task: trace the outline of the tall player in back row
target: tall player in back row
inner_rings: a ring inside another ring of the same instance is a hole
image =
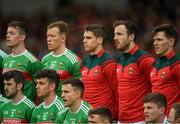
[[[72,77],[77,78],[81,78],[80,67],[80,63],[78,60],[78,58],[71,50],[67,49],[66,44],[66,42],[68,34],[68,26],[65,22],[61,21],[56,21],[58,22],[51,23],[47,28],[47,42],[48,48],[51,52],[42,59],[43,69],[51,69],[56,70],[60,77],[60,82],[64,80]],[[57,94],[59,96],[61,96],[61,82],[59,86],[58,85]]]
[[[149,93],[151,89],[150,76],[150,72],[152,68],[152,65],[154,61],[150,54],[139,48],[135,41],[137,34],[137,28],[134,22],[127,20],[123,20],[119,21],[114,22],[114,38],[117,50],[119,50],[123,52],[123,54],[118,58],[117,69],[118,90],[119,96],[119,121],[122,123],[146,123],[144,122],[143,109],[143,102],[144,96],[145,96]]]
[[[84,96],[84,100],[85,100],[91,104],[93,108],[95,108],[103,106],[108,108],[112,111],[113,119],[117,119],[117,114],[118,106],[116,101],[118,100],[117,91],[117,87],[116,68],[116,64],[115,62],[109,53],[104,50],[103,45],[104,38],[105,34],[105,30],[104,29],[101,25],[97,24],[93,24],[86,26],[83,37],[83,42],[85,50],[89,53],[89,56],[85,57],[83,60],[82,74],[82,78],[85,88]]]
[[[3,73],[4,73],[10,70],[17,70],[22,72],[26,82],[25,82],[23,90],[23,92],[26,96],[32,100],[35,100],[36,95],[35,84],[33,80],[33,77],[38,70],[40,70],[41,66],[40,62],[29,52],[26,50],[25,46],[25,42],[27,35],[27,27],[22,22],[18,21],[12,21],[12,22],[8,24],[7,32],[6,37],[6,45],[12,49],[12,53],[7,57],[4,59],[3,64]]]
[[[152,92],[160,92],[166,96],[167,100],[167,114],[169,113],[170,109],[174,103],[179,102],[180,102],[180,60],[176,55],[174,51],[174,46],[175,44],[178,40],[178,33],[176,29],[173,25],[169,24],[164,24],[156,26],[153,31],[153,36],[155,51],[156,53],[159,57],[156,61],[154,65],[154,67],[151,72]]]

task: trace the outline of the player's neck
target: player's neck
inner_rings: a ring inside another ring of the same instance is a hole
[[[79,109],[81,105],[82,100],[80,99],[78,99],[73,106],[70,107],[71,112],[77,112]]]
[[[129,45],[127,45],[126,49],[125,47],[124,53],[128,53],[135,45],[135,42],[133,41],[131,41]]]
[[[25,44],[21,44],[13,48],[12,49],[12,54],[14,55],[18,55],[24,52],[26,49],[24,45]]]
[[[161,115],[157,121],[157,122],[154,123],[163,123],[166,116],[165,115],[164,113],[163,115]]]
[[[55,97],[56,99],[56,94],[54,93],[55,94],[51,94],[45,98],[44,97],[45,106],[49,106],[53,101],[54,103]]]
[[[95,49],[96,50],[90,51],[90,55],[98,55],[98,53],[104,48],[102,47],[104,46],[100,45]]]
[[[22,92],[19,91],[14,98],[11,99],[13,103],[17,103],[23,99],[24,98],[24,94],[23,96]]]
[[[62,46],[58,46],[60,47],[52,52],[56,55],[59,55],[65,53],[66,49],[67,49],[65,45],[65,44],[60,45]]]

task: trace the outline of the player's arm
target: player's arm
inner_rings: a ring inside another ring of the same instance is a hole
[[[78,62],[74,63],[71,67],[71,73],[74,78],[79,78],[80,80],[81,77],[80,64],[79,60]]]

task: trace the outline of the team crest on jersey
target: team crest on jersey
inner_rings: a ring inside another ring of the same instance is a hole
[[[17,117],[21,117],[21,111],[18,111],[17,113]]]
[[[166,71],[162,71],[161,76],[161,78],[165,78],[166,76]]]
[[[15,66],[18,68],[23,64],[19,63]]]
[[[94,76],[97,76],[98,74],[98,69],[95,69],[94,74]]]
[[[63,64],[61,61],[58,65],[59,68],[61,68]]]
[[[129,74],[132,74],[134,70],[132,66],[130,67],[129,68]]]

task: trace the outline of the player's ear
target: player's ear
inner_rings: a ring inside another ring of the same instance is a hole
[[[135,34],[133,33],[132,32],[129,36],[129,40],[131,41],[135,39]]]
[[[17,86],[18,91],[19,90],[23,88],[23,83],[18,83]]]
[[[98,44],[102,44],[103,42],[103,38],[102,37],[98,37],[97,40]]]

